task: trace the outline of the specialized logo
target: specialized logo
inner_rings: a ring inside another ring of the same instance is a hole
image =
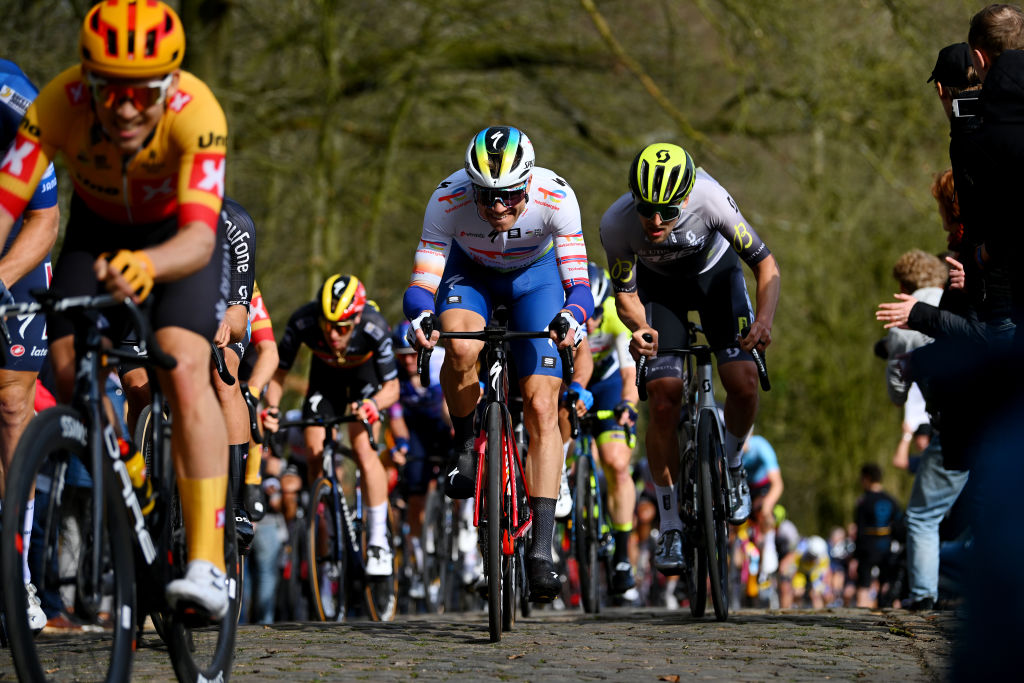
[[[225,178],[225,157],[223,153],[197,153],[195,155],[190,177],[189,188],[214,194],[219,197],[224,196]]]
[[[317,392],[309,398],[309,406],[312,413],[318,413],[320,404],[323,399],[322,393]]]
[[[497,361],[490,367],[489,372],[490,382],[492,389],[496,392],[499,390],[498,383],[502,370],[500,362]]]
[[[36,165],[39,152],[39,144],[26,138],[19,132],[14,142],[8,150],[0,165],[0,171],[4,171],[22,182],[28,182]]]
[[[449,473],[448,472],[449,482],[450,485],[454,485],[454,478],[459,474],[459,470],[457,466]]]
[[[192,96],[180,90],[168,101],[168,108],[179,114],[188,103],[192,101]]]
[[[83,82],[79,81],[75,81],[65,84],[65,93],[70,103],[74,106],[80,105],[86,101],[88,90]]]

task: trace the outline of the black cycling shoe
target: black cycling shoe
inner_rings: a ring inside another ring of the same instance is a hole
[[[672,529],[664,532],[659,538],[657,550],[654,559],[654,565],[663,575],[670,576],[683,574],[686,566],[682,548],[682,533],[678,530]]]
[[[445,494],[452,499],[467,499],[475,496],[476,478],[476,471],[478,456],[472,442],[468,442],[464,448],[449,462],[445,469]]]
[[[254,528],[244,509],[240,508],[236,510],[235,522],[236,526],[236,537],[239,555],[248,555],[254,536]]]
[[[243,488],[243,506],[250,520],[258,522],[264,517],[267,507],[267,498],[265,492],[260,484],[245,484]]]
[[[551,603],[561,592],[561,581],[552,561],[548,559],[534,558],[527,558],[526,561],[530,592],[529,597],[530,602],[545,603]]]
[[[636,583],[630,563],[626,561],[615,565],[614,570],[612,575],[610,593],[612,595],[621,595],[625,593],[630,589],[635,587]]]

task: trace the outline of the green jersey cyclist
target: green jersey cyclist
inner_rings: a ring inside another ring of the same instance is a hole
[[[762,351],[771,341],[771,329],[780,291],[780,277],[776,260],[746,220],[727,191],[704,170],[695,168],[691,156],[678,145],[657,142],[642,149],[629,168],[629,191],[614,202],[604,214],[599,231],[607,256],[619,317],[632,332],[631,347],[632,354],[652,357],[647,371],[651,421],[646,434],[647,453],[660,509],[661,535],[654,565],[665,574],[678,574],[684,569],[680,520],[674,483],[678,480],[677,427],[682,405],[682,359],[677,356],[656,357],[659,346],[678,347],[687,344],[687,314],[697,309],[708,343],[716,350],[718,372],[727,395],[725,406],[725,449],[730,471],[730,522],[740,525],[750,514],[750,497],[742,465],[742,442],[753,423],[758,405],[758,377],[750,351],[756,347]],[[752,270],[756,278],[757,312],[754,316],[739,262],[741,258]],[[741,338],[741,331],[749,326],[749,332]]]

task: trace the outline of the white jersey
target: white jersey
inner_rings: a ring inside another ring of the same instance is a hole
[[[554,248],[562,284],[565,289],[588,281],[587,256],[582,232],[580,211],[574,192],[567,182],[550,170],[534,167],[526,208],[511,230],[504,232],[494,231],[480,212],[474,198],[471,180],[463,169],[453,173],[440,184],[431,196],[425,213],[422,232],[410,284],[436,293],[453,243],[476,263],[505,273],[529,266]]]

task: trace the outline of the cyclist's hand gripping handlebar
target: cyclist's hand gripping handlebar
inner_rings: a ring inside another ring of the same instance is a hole
[[[426,389],[430,384],[430,375],[429,370],[432,348],[424,347],[420,347],[418,351],[417,360],[417,372],[420,378],[421,384]],[[420,323],[419,329],[423,332],[425,338],[429,340],[434,330],[434,324],[437,318],[433,315],[427,315]]]
[[[641,355],[638,359],[636,367],[636,384],[639,396],[639,400],[646,401],[648,397],[646,387],[646,375],[648,356]],[[647,333],[642,336],[643,340],[649,343],[654,342],[653,335]]]
[[[765,359],[763,352],[758,351],[756,346],[750,350],[756,367],[759,379],[760,385],[763,391],[770,391],[771,387],[767,371]],[[746,337],[750,330],[750,326],[745,326],[740,333],[740,337]]]

